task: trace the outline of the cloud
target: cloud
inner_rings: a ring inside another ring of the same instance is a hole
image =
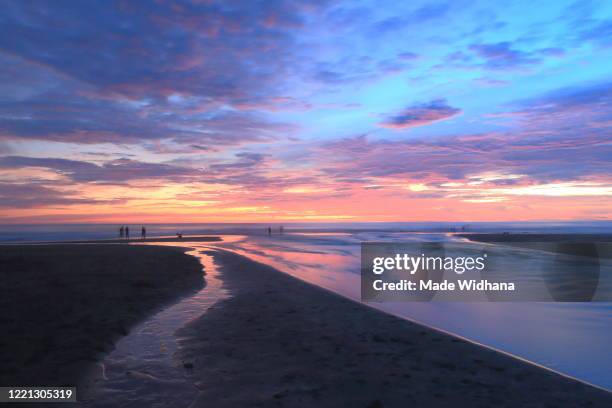
[[[32,205],[37,193],[49,205],[87,204],[87,196],[132,189],[143,198],[150,188],[161,187],[160,197],[142,199],[182,206],[168,197],[192,198],[192,209],[209,200],[243,210],[272,207],[290,200],[324,200],[355,195],[357,205],[392,192],[403,198],[441,198],[451,194],[491,202],[520,191],[543,192],[535,186],[597,186],[610,173],[612,113],[609,83],[589,84],[534,96],[539,89],[576,80],[570,73],[579,68],[585,77],[601,75],[602,54],[589,53],[608,43],[609,22],[600,8],[581,15],[573,27],[555,13],[538,15],[527,26],[519,13],[494,6],[455,7],[454,3],[393,4],[280,1],[227,2],[219,1],[158,1],[147,5],[118,1],[44,3],[5,1],[0,18],[0,157],[0,173],[20,187],[3,187],[9,203]],[[356,120],[381,111],[377,126],[400,131],[454,118],[470,106],[469,112],[448,126],[424,128],[409,135],[359,127],[370,121]],[[337,135],[372,133],[329,142]],[[382,111],[399,97],[398,111]],[[495,188],[499,198],[477,192]],[[507,102],[513,95],[525,95],[525,100]],[[432,99],[433,91],[450,99]],[[406,98],[427,97],[417,104]],[[441,138],[436,131],[455,132]],[[430,128],[434,133],[414,139]]]
[[[540,61],[529,53],[516,49],[511,48],[511,42],[498,42],[500,43],[484,44],[474,44],[470,46],[470,50],[474,51],[475,53],[486,61],[486,67],[497,69],[532,64]]]
[[[12,153],[12,149],[8,144],[1,142],[0,143],[0,154],[8,154]]]
[[[612,19],[609,19],[598,22],[593,26],[589,27],[582,27],[580,34],[580,39],[583,41],[592,41],[599,44],[603,46],[609,47],[612,43],[610,39],[612,35]]]
[[[437,99],[425,104],[415,105],[406,108],[397,114],[390,117],[379,124],[380,126],[393,129],[403,129],[427,125],[436,122],[448,119],[461,113],[461,109],[450,107],[444,99]]]
[[[270,96],[271,97],[254,98],[250,100],[239,100],[234,103],[234,107],[240,110],[262,110],[274,112],[281,111],[306,111],[312,109],[312,104],[292,97]]]
[[[216,173],[224,174],[229,170],[243,169],[247,169],[251,171],[263,163],[265,159],[265,155],[257,153],[242,152],[235,155],[238,159],[236,161],[228,163],[226,162],[218,164],[214,164],[209,167],[210,170]]]
[[[609,15],[605,2],[583,1],[577,1],[564,8],[561,14],[561,19],[567,23],[571,33],[569,40],[581,45],[587,42],[591,42],[602,47],[609,47],[612,43],[611,39],[612,29],[612,20]]]
[[[417,54],[413,52],[403,52],[399,54],[396,57],[402,60],[411,61],[416,60],[420,57],[419,54]]]
[[[569,108],[581,106],[582,107],[596,108],[597,112],[604,112],[608,113],[612,112],[612,82],[604,82],[602,83],[588,83],[581,85],[554,90],[538,97],[524,100],[521,103],[532,108],[536,108],[540,110],[545,109],[549,111]]]
[[[283,2],[250,2],[231,5],[224,2],[157,2],[145,6],[135,3],[111,2],[71,3],[70,7],[14,1],[4,4],[0,27],[0,50],[52,68],[78,80],[100,88],[139,98],[169,95],[175,93],[206,96],[225,100],[239,96],[245,96],[272,84],[276,75],[282,72],[292,50],[293,40],[292,32],[303,23],[302,8]],[[254,64],[261,66],[258,70],[250,69]]]
[[[73,205],[83,205],[111,203],[117,203],[117,200],[101,200],[89,199],[81,197],[78,191],[69,193],[38,184],[28,183],[4,183],[0,182],[0,208],[20,208],[63,207]]]
[[[498,113],[499,117],[513,120],[522,126],[526,131],[539,132],[541,140],[546,140],[550,138],[572,140],[572,144],[575,145],[587,142],[592,138],[599,138],[612,130],[612,82],[597,82],[554,90],[535,97],[520,100],[513,103],[510,111]]]
[[[147,163],[124,158],[109,161],[101,165],[83,161],[54,158],[37,158],[17,156],[0,157],[0,168],[9,169],[35,167],[45,168],[53,170],[75,182],[86,182],[123,183],[133,180],[152,179],[159,178],[176,180],[197,174],[197,170],[172,165],[156,163]]]
[[[541,140],[528,134],[491,133],[430,139],[404,140],[370,140],[365,135],[343,139],[321,147],[318,153],[321,171],[338,182],[359,185],[366,190],[375,190],[394,198],[443,198],[479,203],[490,203],[516,199],[521,196],[564,197],[595,197],[611,194],[609,175],[612,171],[612,146],[605,135],[577,143],[562,136],[557,139]]]
[[[7,63],[9,68],[0,72],[0,139],[42,140],[83,144],[105,143],[130,144],[153,142],[167,140],[186,145],[226,146],[249,142],[270,141],[289,131],[294,130],[292,126],[267,119],[257,112],[243,112],[209,105],[201,98],[172,97],[161,100],[148,100],[136,101],[118,96],[101,96],[96,90],[59,75],[51,73],[31,64],[0,54],[0,63]],[[144,145],[156,151],[157,144]],[[193,106],[201,104],[205,106],[201,111]]]
[[[295,56],[295,32],[302,25],[304,13],[313,12],[297,3],[255,2],[232,5],[209,2],[157,2],[144,8],[140,5],[115,2],[72,3],[68,6],[10,1],[4,4],[0,26],[0,138],[54,141],[85,144],[110,142],[120,144],[168,139],[185,145],[228,146],[248,142],[269,141],[281,136],[291,127],[266,118],[254,110],[304,109],[309,104],[287,97],[273,97]]]
[[[125,158],[110,160],[100,164],[84,161],[54,158],[39,158],[20,156],[10,156],[0,157],[0,170],[9,170],[39,168],[51,170],[61,176],[63,185],[75,186],[87,183],[123,185],[128,186],[134,182],[159,180],[165,183],[198,184],[202,183],[233,186],[250,191],[252,200],[266,191],[273,194],[284,188],[312,183],[316,178],[308,175],[303,171],[282,173],[269,170],[268,155],[252,152],[239,152],[229,159],[213,159],[212,163],[198,159],[180,159],[166,163],[149,163]]]
[[[511,42],[507,41],[493,43],[475,43],[469,46],[468,51],[455,51],[446,56],[446,61],[460,66],[471,67],[482,67],[493,70],[508,70],[522,68],[540,63],[547,58],[553,57],[560,58],[566,55],[565,49],[558,47],[548,47],[531,50],[523,50],[519,48]]]
[[[612,126],[608,87],[603,85],[579,89],[561,90],[527,101],[520,102],[519,122],[510,131],[401,140],[371,139],[364,135],[343,139],[321,146],[319,154],[322,171],[338,180],[357,176],[373,178],[404,177],[452,180],[461,180],[472,174],[499,172],[507,174],[525,174],[529,179],[544,182],[559,180],[573,180],[600,176],[612,173],[612,144],[609,137],[609,130]],[[396,118],[398,123],[413,120],[413,116]]]
[[[411,11],[403,13],[403,15],[390,17],[377,22],[373,26],[372,30],[377,34],[383,34],[388,32],[392,32],[403,29],[407,26],[425,23],[441,18],[448,14],[453,4],[450,2],[448,3],[441,3],[427,4],[419,7]]]

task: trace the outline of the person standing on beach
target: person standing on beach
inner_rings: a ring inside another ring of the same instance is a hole
[[[129,240],[129,228],[127,225],[125,228],[125,236],[126,240]]]
[[[269,226],[267,230],[268,231],[268,235],[271,236],[272,230],[271,226],[270,228]]]
[[[145,240],[146,238],[146,229],[143,225],[141,231],[141,236],[142,240]]]
[[[124,226],[121,226],[119,230],[120,239],[123,239],[124,235]]]

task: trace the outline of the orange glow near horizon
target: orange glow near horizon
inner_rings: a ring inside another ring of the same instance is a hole
[[[199,183],[169,183],[165,185],[143,182],[127,185],[99,185],[95,184],[69,185],[60,188],[66,197],[76,194],[84,203],[8,209],[2,212],[0,223],[116,223],[131,222],[135,223],[278,222],[314,222],[485,221],[576,220],[584,219],[601,220],[610,219],[610,213],[603,210],[612,190],[601,182],[579,183],[551,183],[536,185],[514,185],[503,187],[487,184],[501,176],[489,176],[478,179],[470,178],[462,182],[428,183],[424,181],[376,178],[374,185],[335,184],[331,182],[321,185],[300,185],[272,195],[268,188],[250,188]]]

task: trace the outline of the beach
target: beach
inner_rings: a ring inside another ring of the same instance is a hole
[[[255,406],[320,407],[381,407],[414,406],[418,407],[495,406],[611,406],[612,394],[581,383],[536,366],[434,330],[385,314],[279,272],[267,266],[226,251],[218,251],[214,253],[232,297],[222,301],[178,332],[181,348],[178,356],[194,377],[200,393],[192,407],[207,407],[213,400],[216,407]]]
[[[0,301],[2,334],[0,338],[0,385],[31,385],[60,386],[80,384],[84,373],[112,349],[115,341],[129,332],[130,328],[159,308],[204,286],[202,268],[197,259],[184,254],[184,248],[102,244],[88,245],[57,244],[53,245],[6,245],[0,247],[0,278],[2,282]]]
[[[179,349],[175,360],[197,391],[191,407],[285,406],[290,407],[330,406],[381,407],[414,406],[420,407],[493,406],[611,406],[612,394],[478,345],[390,315],[360,304],[229,251],[219,249],[206,251],[213,256],[230,297],[215,304],[177,332]],[[184,254],[184,248],[163,246],[115,245],[63,245],[3,246],[0,257],[4,280],[12,290],[2,301],[7,336],[2,337],[2,384],[74,385],[111,350],[115,341],[128,334],[135,324],[203,286],[201,266],[195,258]],[[125,406],[139,406],[139,401],[125,401]]]

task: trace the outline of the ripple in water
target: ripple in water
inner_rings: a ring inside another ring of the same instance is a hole
[[[189,322],[197,318],[218,301],[230,296],[224,288],[217,269],[208,247],[201,244],[185,242],[187,246],[196,248],[188,253],[199,258],[206,272],[204,288],[156,314],[131,330],[129,334],[117,342],[116,347],[103,361],[97,378],[93,381],[92,392],[85,402],[88,407],[153,407],[188,406],[199,393],[192,380],[189,366],[185,367],[175,356],[177,349],[177,339],[175,332]]]

